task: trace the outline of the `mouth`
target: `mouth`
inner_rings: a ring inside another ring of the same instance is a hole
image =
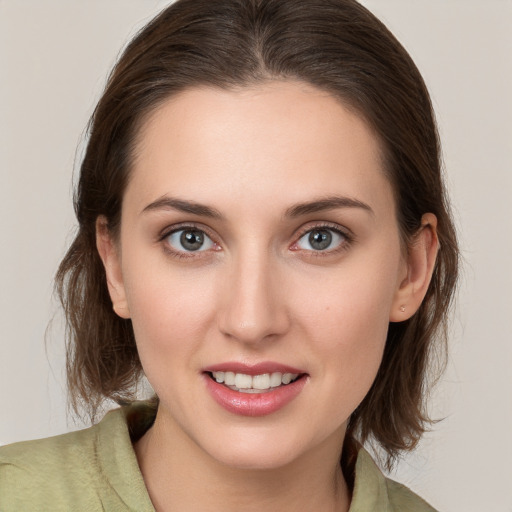
[[[309,379],[309,374],[300,369],[278,363],[268,361],[250,365],[238,362],[229,362],[216,364],[203,369],[203,375],[206,388],[215,402],[229,412],[237,415],[255,417],[269,415],[284,408],[301,394]]]
[[[211,372],[206,372],[209,377],[216,382],[223,385],[231,390],[243,393],[254,394],[265,393],[276,390],[288,385],[305,376],[305,374],[285,372],[276,372],[251,375],[244,373],[238,373],[231,371],[213,371]]]

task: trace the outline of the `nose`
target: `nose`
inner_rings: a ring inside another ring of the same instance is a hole
[[[232,263],[227,273],[227,277],[221,288],[223,296],[221,301],[222,305],[218,313],[219,330],[226,336],[245,344],[259,344],[265,340],[275,339],[282,335],[289,329],[290,319],[286,304],[286,288],[278,262],[273,261],[266,250],[256,251],[245,250],[245,254],[240,254]]]

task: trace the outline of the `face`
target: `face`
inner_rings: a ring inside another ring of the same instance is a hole
[[[203,454],[232,466],[257,468],[280,467],[323,448],[340,449],[347,420],[369,390],[381,361],[389,321],[400,307],[401,284],[409,271],[402,255],[392,190],[383,172],[378,140],[363,120],[326,93],[301,83],[277,82],[230,92],[206,88],[190,90],[169,99],[146,121],[140,133],[132,174],[123,201],[120,240],[106,267],[114,306],[119,315],[131,318],[143,369],[160,399],[159,417],[170,429],[193,441]]]

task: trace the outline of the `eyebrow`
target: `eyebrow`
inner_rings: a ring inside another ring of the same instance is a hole
[[[317,213],[323,211],[341,208],[359,208],[367,211],[374,216],[374,212],[369,205],[359,200],[353,198],[341,196],[331,196],[325,198],[296,204],[286,210],[285,216],[293,218],[313,213]]]
[[[222,219],[223,217],[219,211],[213,208],[196,202],[164,196],[147,205],[142,211],[141,213],[157,210],[166,210],[170,209],[205,217],[216,219]]]
[[[374,215],[372,208],[367,204],[357,199],[341,196],[333,196],[325,198],[296,204],[288,208],[285,213],[285,217],[295,218],[301,216],[339,208],[360,208]],[[141,213],[157,210],[166,210],[170,209],[205,217],[221,220],[225,217],[216,209],[203,204],[192,201],[164,196],[154,201],[146,206]]]

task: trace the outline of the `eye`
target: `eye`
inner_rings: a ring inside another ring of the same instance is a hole
[[[321,251],[334,250],[340,247],[341,244],[346,241],[347,237],[340,232],[334,229],[321,227],[310,230],[301,237],[295,245],[300,249],[315,251]]]
[[[214,248],[215,244],[207,234],[203,231],[198,229],[189,228],[187,229],[180,229],[173,232],[167,236],[167,242],[173,249],[179,252],[202,252]]]

